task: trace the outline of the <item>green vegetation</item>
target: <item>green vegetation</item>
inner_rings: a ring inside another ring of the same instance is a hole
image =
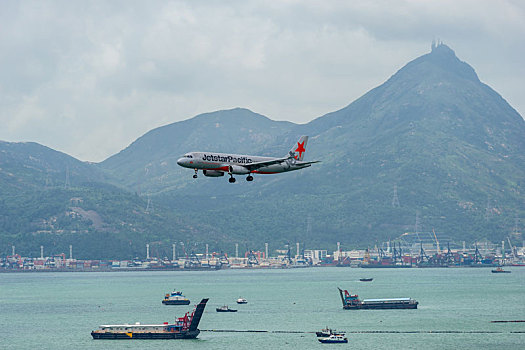
[[[525,177],[525,121],[499,94],[480,82],[471,66],[457,59],[453,51],[443,45],[409,63],[383,84],[346,107],[303,125],[274,121],[245,109],[214,112],[152,130],[119,153],[99,164],[86,164],[38,145],[0,143],[0,253],[9,253],[11,243],[28,255],[38,255],[41,243],[55,252],[67,252],[70,243],[79,257],[129,258],[144,255],[144,245],[148,241],[158,256],[171,256],[171,243],[182,241],[191,250],[203,251],[206,242],[212,250],[233,252],[235,241],[243,248],[262,249],[267,241],[275,249],[288,243],[303,242],[307,248],[334,249],[338,240],[346,248],[363,248],[413,231],[418,212],[419,232],[429,233],[434,229],[439,237],[446,237],[452,244],[486,239],[497,243],[509,237],[520,244],[522,237],[511,235],[517,218],[525,217],[522,188]],[[229,184],[225,178],[192,178],[192,171],[177,166],[176,160],[188,150],[215,151],[278,156],[284,155],[302,134],[311,135],[305,159],[323,161],[305,170],[280,175],[256,176],[252,184],[240,178],[236,184]],[[400,206],[392,206],[394,184],[397,188]],[[65,169],[69,169],[71,186],[65,186]],[[153,202],[154,211],[146,212],[148,198]]]

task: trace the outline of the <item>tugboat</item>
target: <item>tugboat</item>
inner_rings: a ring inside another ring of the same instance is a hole
[[[354,310],[359,309],[417,309],[418,302],[416,300],[409,298],[401,298],[379,299],[368,299],[360,300],[357,295],[352,295],[346,290],[344,290],[344,297],[342,289],[338,288],[339,290],[344,309],[350,309]]]
[[[216,312],[237,312],[237,310],[236,309],[232,309],[230,308],[226,305],[223,306],[218,308],[216,308]]]
[[[328,337],[322,337],[318,338],[318,341],[322,343],[348,343],[348,339],[343,335],[345,334],[332,334]]]
[[[246,299],[241,297],[239,298],[238,298],[236,302],[238,303],[236,304],[246,304],[248,303]]]
[[[175,291],[175,290],[169,294],[165,294],[164,300],[161,302],[165,305],[188,305],[190,304],[190,300],[185,297],[180,291]]]
[[[328,337],[333,334],[336,335],[343,335],[346,333],[344,332],[339,332],[334,329],[331,329],[327,327],[325,329],[321,329],[321,331],[317,331],[316,334],[317,337]]]
[[[511,273],[511,271],[504,270],[503,268],[499,267],[490,271],[493,273]]]
[[[145,325],[138,323],[133,324],[109,325],[101,325],[98,330],[91,331],[92,339],[192,339],[197,337],[200,332],[198,326],[207,302],[210,299],[205,298],[197,305],[190,315],[188,311],[183,317],[179,318],[172,324],[167,323],[156,325]]]

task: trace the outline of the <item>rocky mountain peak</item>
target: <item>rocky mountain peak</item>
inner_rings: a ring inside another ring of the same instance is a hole
[[[401,73],[409,72],[413,70],[420,71],[420,69],[424,70],[439,71],[441,76],[446,75],[453,78],[461,78],[476,82],[479,82],[479,79],[473,68],[468,64],[458,59],[454,51],[448,46],[440,42],[432,44],[430,53],[424,55],[410,62],[398,72]]]

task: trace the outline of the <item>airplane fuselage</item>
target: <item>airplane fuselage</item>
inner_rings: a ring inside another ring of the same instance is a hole
[[[201,169],[204,175],[210,177],[217,177],[224,176],[226,173],[230,175],[229,182],[233,183],[236,181],[233,175],[247,175],[246,180],[253,181],[254,177],[250,174],[273,174],[287,172],[302,169],[310,166],[318,161],[303,162],[306,144],[308,140],[308,136],[302,136],[297,143],[284,157],[279,158],[248,155],[231,154],[212,152],[193,152],[187,153],[177,161],[177,164],[183,167],[194,169],[195,173],[192,178],[197,178],[197,171]]]
[[[233,174],[247,174],[251,173],[268,174],[272,174],[302,169],[311,165],[307,163],[305,164],[292,158],[286,161],[261,167],[256,170],[250,171],[244,166],[255,163],[271,161],[279,158],[248,155],[229,154],[213,152],[190,152],[176,162],[181,166],[193,169],[213,171],[220,171]]]

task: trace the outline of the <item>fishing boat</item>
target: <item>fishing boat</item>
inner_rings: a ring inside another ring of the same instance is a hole
[[[350,309],[354,310],[359,309],[417,309],[418,302],[416,300],[409,298],[400,298],[378,299],[368,299],[360,300],[357,294],[352,295],[346,290],[342,290],[338,288],[339,290],[344,309]]]
[[[191,314],[187,312],[184,317],[178,318],[172,324],[165,322],[162,324],[141,324],[138,322],[134,324],[101,325],[98,330],[91,331],[92,339],[192,339],[197,337],[200,332],[198,326],[208,299],[205,298],[197,305]]]
[[[238,298],[236,302],[238,303],[236,304],[246,304],[248,303],[246,299],[241,297],[239,298]]]
[[[190,300],[185,297],[180,291],[176,291],[174,290],[173,292],[165,294],[164,300],[161,301],[165,305],[188,305],[190,304]]]
[[[326,337],[322,337],[318,338],[318,341],[322,343],[348,343],[348,339],[343,335],[345,334],[331,334],[330,336]]]
[[[216,308],[216,312],[237,312],[237,310],[236,309],[232,309],[230,308],[226,305]]]
[[[511,273],[511,271],[505,270],[503,268],[499,267],[490,271],[493,273]]]

